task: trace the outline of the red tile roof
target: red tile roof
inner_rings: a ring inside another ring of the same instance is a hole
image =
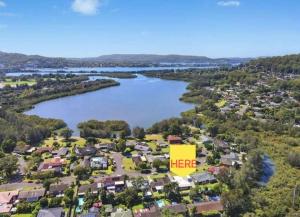
[[[205,202],[189,205],[189,208],[196,207],[196,214],[199,214],[211,211],[222,211],[224,210],[223,203],[222,205],[221,201],[211,201],[209,202]]]

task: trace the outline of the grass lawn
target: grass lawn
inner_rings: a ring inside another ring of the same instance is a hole
[[[153,196],[155,199],[159,199],[165,196],[165,194],[164,193],[154,192],[153,191]]]
[[[162,151],[164,153],[169,154],[170,150],[169,146],[165,148],[162,148],[161,152]]]
[[[48,138],[49,139],[44,140],[44,146],[52,147],[52,146],[55,141],[59,143],[60,147],[64,147],[66,146],[66,142],[63,137],[58,136],[57,135],[56,140],[52,137]],[[85,147],[84,146],[86,142],[87,141],[83,138],[79,137],[72,137],[72,139],[70,141],[72,146],[76,144],[77,145],[81,147]]]
[[[122,165],[123,165],[125,170],[130,171],[130,170],[134,170],[135,166],[131,158],[128,158],[124,157],[122,161]]]
[[[72,145],[76,144],[81,147],[84,147],[86,142],[87,141],[83,138],[79,137],[71,137],[75,140],[71,142]]]
[[[189,196],[183,196],[183,198],[182,196],[183,200],[188,201],[190,203],[192,203],[192,201]]]
[[[101,143],[109,143],[113,142],[109,139],[101,139],[103,138],[97,140]]]
[[[0,83],[4,85],[9,85],[14,87],[18,85],[23,85],[27,84],[29,86],[35,85],[36,84],[36,80],[32,79],[30,79],[26,81],[16,80],[17,81],[12,81],[12,79],[4,79],[6,80]]]
[[[219,108],[221,108],[225,106],[227,102],[225,99],[222,99],[218,101],[215,105]]]
[[[148,143],[147,143],[150,148],[154,151],[155,151],[157,146],[155,142],[150,142]]]
[[[153,181],[153,179],[157,179],[165,177],[167,174],[165,173],[159,173],[156,175],[151,175],[150,177]]]
[[[143,209],[144,208],[143,204],[139,204],[132,207],[132,209],[133,211]]]
[[[133,155],[137,155],[138,153],[138,151],[134,150],[130,152],[132,156]]]
[[[32,214],[14,214],[16,215],[12,215],[12,217],[32,217]]]
[[[109,175],[113,173],[112,167],[114,166],[109,166],[107,170],[104,170],[107,176],[108,175]]]
[[[197,172],[203,172],[207,171],[207,170],[210,166],[207,164],[203,164],[205,165],[201,165],[197,166],[196,171]]]
[[[148,141],[152,140],[156,140],[155,141],[159,140],[163,140],[163,138],[161,134],[148,134],[145,136],[145,140],[150,140]]]

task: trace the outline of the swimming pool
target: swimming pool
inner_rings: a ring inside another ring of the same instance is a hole
[[[84,198],[83,197],[79,197],[78,200],[78,206],[76,208],[76,213],[81,213],[82,211],[82,207],[84,203]]]
[[[165,206],[165,202],[163,200],[159,200],[155,202],[157,203],[155,204],[157,204],[159,208],[161,208]]]

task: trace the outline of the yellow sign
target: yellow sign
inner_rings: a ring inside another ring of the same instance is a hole
[[[170,171],[179,176],[186,176],[196,171],[196,146],[194,145],[170,145]]]

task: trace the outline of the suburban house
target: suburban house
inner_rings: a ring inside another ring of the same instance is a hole
[[[169,144],[181,144],[182,142],[182,138],[174,135],[169,135],[167,138]]]
[[[156,191],[160,191],[161,192],[166,184],[170,183],[170,180],[168,176],[166,176],[164,177],[155,179],[154,181],[150,182],[151,189],[156,192]]]
[[[104,152],[106,152],[110,151],[115,150],[116,146],[116,144],[114,143],[107,143],[105,144],[97,144],[96,143],[95,148]]]
[[[136,210],[134,213],[134,217],[160,217],[161,215],[159,208],[155,206],[152,206],[152,207],[144,209]]]
[[[100,216],[99,209],[100,208],[98,208],[93,207],[89,209],[89,212],[79,215],[79,217],[98,217]]]
[[[6,214],[10,212],[12,208],[14,203],[17,199],[19,192],[20,191],[7,191],[5,192],[0,192],[0,215],[2,214]]]
[[[161,148],[164,148],[169,146],[169,144],[164,141],[160,140],[161,141],[157,141],[157,146]]]
[[[216,166],[212,166],[208,168],[207,171],[212,174],[214,175],[218,175],[219,174],[221,169],[222,169],[222,167]]]
[[[146,157],[148,162],[152,164],[154,162],[152,161],[158,160],[162,161],[167,160],[166,156],[164,155],[147,155]]]
[[[204,173],[198,173],[191,175],[192,178],[195,183],[200,184],[215,183],[217,181],[215,177],[215,176],[210,173],[206,172],[202,172]]]
[[[91,168],[100,169],[107,169],[108,167],[108,161],[107,157],[94,157],[90,159],[90,166]]]
[[[131,141],[127,140],[126,143],[126,147],[133,147],[138,144],[137,143],[136,141]]]
[[[62,167],[66,165],[67,161],[66,163],[65,159],[61,159],[60,157],[54,157],[56,158],[47,159],[43,160],[45,161],[41,163],[38,169],[38,171],[42,172],[47,171],[54,171],[60,173],[62,172]]]
[[[138,144],[134,146],[134,149],[137,151],[143,152],[145,154],[150,154],[151,152],[151,151],[150,147],[143,145]]]
[[[193,209],[194,206],[196,210],[196,216],[203,216],[203,214],[214,211],[221,212],[225,209],[220,201],[211,201],[209,202],[205,202],[193,204],[188,205],[189,209]]]
[[[69,185],[65,184],[51,184],[49,188],[48,194],[51,196],[58,197],[63,197],[64,195],[64,191],[69,188]]]
[[[18,199],[22,201],[33,202],[37,201],[45,195],[45,189],[43,188],[39,189],[24,191],[20,191],[19,194]]]
[[[147,161],[146,157],[145,156],[135,155],[136,156],[132,156],[132,160],[137,167],[142,163],[146,163]]]
[[[217,151],[228,152],[230,149],[230,147],[228,143],[222,140],[216,139],[214,139],[213,143],[214,145],[214,149]]]
[[[75,153],[79,156],[91,156],[95,155],[97,151],[95,147],[93,146],[85,146],[87,147],[79,148],[81,147],[76,147],[75,149]]]
[[[187,190],[195,186],[191,178],[192,177],[186,176],[188,177],[173,176],[172,180],[170,181],[177,183],[180,190]]]
[[[129,210],[124,210],[120,208],[118,209],[114,212],[111,213],[111,217],[133,217],[131,210],[127,209]]]
[[[53,171],[59,173],[63,172],[62,171],[62,164],[60,163],[43,163],[45,162],[41,163],[38,169],[38,171],[43,172],[49,171]]]
[[[80,186],[78,190],[78,196],[81,196],[87,194],[85,193],[89,191],[93,194],[98,194],[98,191],[101,186],[100,183],[96,183],[95,181],[95,183],[83,185]]]
[[[69,149],[65,147],[61,147],[60,149],[52,152],[53,155],[57,157],[66,157],[68,155],[69,151]]]
[[[164,208],[164,209],[168,209],[169,210],[171,214],[180,215],[178,214],[185,216],[186,216],[188,211],[186,205],[182,204],[171,204],[173,205],[168,205],[165,207]]]
[[[240,160],[240,158],[238,154],[233,152],[229,153],[231,154],[222,155],[220,161],[221,165],[226,166],[228,167],[241,165],[243,163]]]
[[[106,177],[102,180],[101,184],[103,185],[100,187],[104,187],[107,190],[113,192],[117,192],[122,191],[125,185],[125,176],[113,176],[111,177]]]
[[[38,147],[35,152],[35,153],[40,154],[47,153],[51,153],[52,152],[52,148],[48,147]]]
[[[57,207],[59,208],[54,208],[42,209],[39,211],[37,217],[63,217],[65,216],[64,209],[61,207]]]

